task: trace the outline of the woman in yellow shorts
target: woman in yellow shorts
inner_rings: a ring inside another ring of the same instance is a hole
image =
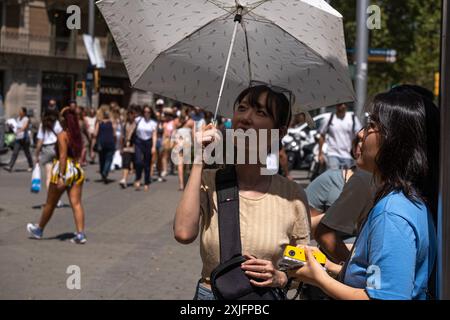
[[[82,244],[86,243],[86,237],[84,231],[84,210],[81,202],[82,188],[85,177],[84,172],[78,162],[82,151],[82,139],[77,117],[74,111],[66,107],[61,112],[61,122],[64,129],[62,132],[57,134],[56,157],[53,162],[52,173],[47,199],[39,224],[28,224],[27,229],[31,236],[37,239],[41,239],[43,235],[43,231],[53,214],[56,205],[65,190],[67,192],[73,212],[77,231],[72,241],[73,243]]]

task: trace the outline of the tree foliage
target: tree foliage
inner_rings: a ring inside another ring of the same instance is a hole
[[[395,49],[397,53],[397,62],[392,64],[386,63],[369,63],[368,96],[370,97],[377,93],[388,89],[395,84],[404,83],[412,83],[424,86],[430,90],[434,89],[434,74],[439,71],[440,52],[441,0],[372,0],[370,4],[379,6],[381,10],[381,30],[370,30],[369,48],[382,48]],[[344,16],[344,24],[347,48],[354,48],[356,40],[356,4],[356,0],[332,0],[330,4]]]

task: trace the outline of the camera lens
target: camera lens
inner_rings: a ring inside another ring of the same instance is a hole
[[[295,251],[294,250],[290,250],[289,253],[290,256],[294,257],[295,255]]]

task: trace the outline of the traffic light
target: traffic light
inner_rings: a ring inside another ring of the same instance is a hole
[[[76,96],[79,97],[85,97],[86,95],[86,82],[84,81],[77,81],[75,86]]]
[[[440,74],[439,72],[435,72],[435,78],[434,93],[436,97],[439,96],[440,92]]]
[[[100,71],[97,69],[95,69],[94,72],[94,92],[99,92],[100,88]]]

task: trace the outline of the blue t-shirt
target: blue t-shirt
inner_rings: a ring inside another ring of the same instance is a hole
[[[355,248],[345,274],[344,283],[352,287],[365,289],[370,298],[386,300],[425,299],[429,277],[432,271],[436,255],[436,236],[434,224],[430,211],[423,202],[412,202],[401,192],[392,192],[377,202],[371,211],[365,224],[355,244]]]

